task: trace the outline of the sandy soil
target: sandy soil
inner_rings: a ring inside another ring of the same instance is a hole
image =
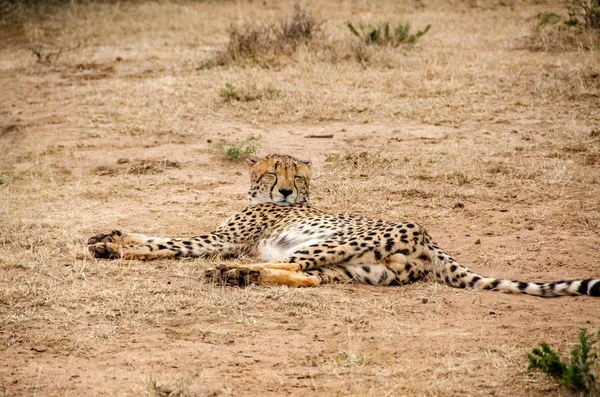
[[[420,27],[429,22],[434,26],[416,47],[374,49],[369,63],[323,59],[308,46],[272,65],[229,65],[204,70],[197,66],[227,42],[227,25],[241,16],[268,19],[289,13],[290,3],[221,2],[177,5],[166,3],[131,6],[72,6],[65,15],[25,23],[0,50],[0,386],[4,395],[142,395],[146,396],[295,395],[453,396],[464,395],[566,395],[543,375],[527,371],[526,353],[542,339],[566,354],[580,330],[600,327],[600,301],[589,296],[548,299],[466,290],[425,282],[399,288],[333,284],[313,289],[253,287],[244,290],[204,284],[202,272],[212,262],[203,259],[151,262],[94,260],[84,256],[86,237],[113,228],[172,237],[201,234],[246,205],[247,176],[243,163],[229,162],[215,150],[215,142],[260,136],[259,156],[277,151],[313,160],[313,205],[332,211],[351,212],[389,219],[410,219],[423,224],[446,251],[474,270],[492,276],[540,282],[600,276],[597,263],[600,249],[600,88],[598,51],[534,52],[521,47],[521,39],[531,34],[532,18],[544,9],[562,10],[560,5],[430,3],[425,9],[383,1],[379,7],[362,1],[310,6],[327,20],[324,29],[331,36],[350,40],[342,22],[348,19],[377,21],[396,14]],[[262,87],[276,87],[276,97],[230,102],[218,94],[227,82],[260,94]],[[74,47],[80,38],[86,43],[47,65],[38,63],[28,47],[42,44],[47,51]]]

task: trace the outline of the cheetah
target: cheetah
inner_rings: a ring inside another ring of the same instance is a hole
[[[310,206],[309,191],[311,172],[309,161],[302,161],[290,156],[273,154],[261,159],[247,159],[251,183],[248,195],[249,206],[225,221],[213,232],[185,239],[148,237],[140,234],[124,233],[117,230],[107,234],[97,234],[88,240],[89,251],[96,258],[149,260],[163,258],[251,255],[260,262],[248,265],[219,265],[206,271],[205,278],[218,284],[243,287],[251,284],[282,285],[293,287],[310,287],[333,282],[352,282],[384,286],[397,286],[428,278],[456,288],[467,288],[526,294],[543,297],[554,297],[564,295],[581,295],[600,296],[600,279],[593,279],[547,282],[520,282],[483,276],[458,263],[438,246],[422,226],[414,222],[393,222],[350,214],[331,214]]]

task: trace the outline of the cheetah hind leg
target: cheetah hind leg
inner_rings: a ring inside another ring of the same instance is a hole
[[[268,267],[268,264],[258,264],[256,265],[242,266],[224,265],[220,265],[205,272],[205,277],[206,281],[215,283],[224,286],[232,286],[245,287],[249,285],[282,285],[292,287],[311,287],[320,285],[324,281],[322,277],[304,272],[283,269],[282,266],[278,268],[273,267]]]

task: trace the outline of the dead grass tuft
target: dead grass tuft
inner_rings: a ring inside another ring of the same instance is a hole
[[[231,83],[227,82],[224,88],[220,89],[219,96],[226,102],[234,102],[238,101],[243,102],[249,102],[259,100],[269,100],[277,97],[281,92],[270,84],[265,87],[259,87],[257,84],[253,83],[246,84],[244,87],[240,88]]]
[[[228,43],[226,49],[211,60],[206,61],[201,68],[206,68],[212,65],[222,65],[232,62],[237,63],[249,61],[264,65],[276,62],[279,56],[288,56],[295,52],[300,45],[308,45],[315,37],[323,22],[296,3],[290,16],[273,22],[266,22],[235,24],[231,25],[228,32]]]
[[[96,167],[95,172],[96,175],[111,175],[124,174],[139,175],[163,173],[166,169],[181,168],[181,164],[179,162],[166,159],[162,160],[150,160],[144,159],[130,160],[126,158],[122,158],[118,160],[116,165],[103,165]]]
[[[517,47],[536,52],[552,52],[575,51],[588,51],[600,48],[600,37],[597,33],[592,31],[568,29],[563,26],[554,26],[523,38],[521,44]]]

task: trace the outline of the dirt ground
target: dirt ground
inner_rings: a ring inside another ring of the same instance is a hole
[[[526,353],[543,340],[567,354],[581,328],[600,328],[600,300],[589,297],[540,298],[452,288],[426,281],[403,287],[329,285],[308,290],[278,287],[220,288],[203,282],[203,270],[215,263],[204,259],[147,261],[97,260],[86,257],[85,240],[94,233],[117,229],[170,237],[199,235],[245,206],[248,181],[244,164],[227,161],[216,149],[216,143],[259,137],[258,155],[285,153],[313,160],[312,204],[326,210],[421,222],[448,253],[473,270],[491,276],[539,282],[600,276],[600,52],[577,45],[552,47],[554,38],[533,31],[537,13],[548,10],[567,15],[561,2],[374,2],[356,1],[302,3],[325,21],[315,39],[288,53],[257,61],[212,66],[206,62],[227,46],[229,24],[243,20],[272,21],[291,13],[293,2],[219,2],[68,5],[63,11],[24,20],[19,26],[2,25],[0,44],[0,388],[4,396],[71,396],[94,395],[152,396],[289,395],[357,396],[566,395],[542,374],[527,371]],[[343,23],[347,21],[370,23],[410,21],[414,29],[433,26],[414,46],[359,48]],[[233,99],[222,93],[227,83],[246,94]]]

